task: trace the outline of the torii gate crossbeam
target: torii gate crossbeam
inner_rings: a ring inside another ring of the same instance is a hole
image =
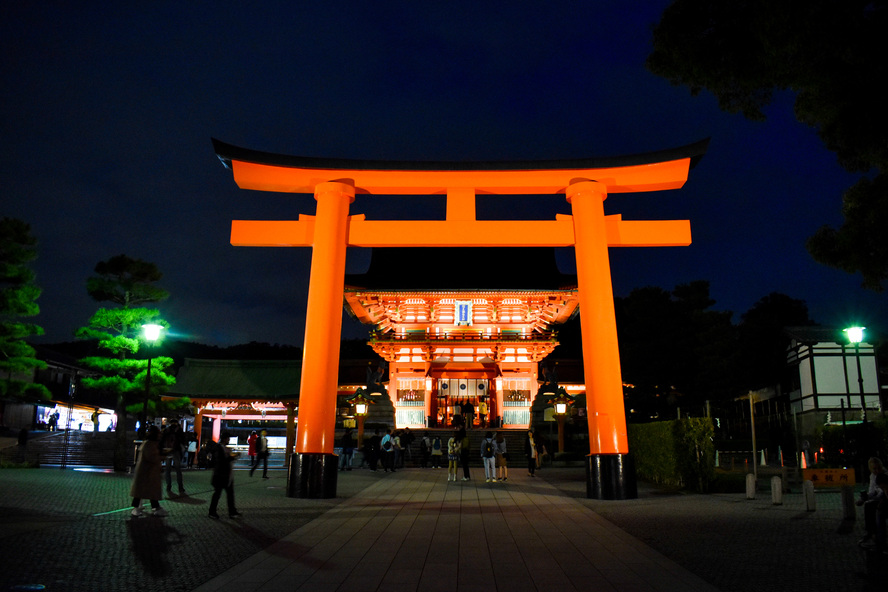
[[[608,194],[681,188],[693,162],[704,154],[709,140],[667,151],[609,159],[512,163],[459,163],[383,162],[305,158],[252,151],[213,140],[217,155],[233,172],[236,183],[244,189],[314,194],[318,205],[314,216],[300,214],[297,221],[232,221],[231,243],[236,246],[312,246],[312,258],[304,346],[296,454],[291,457],[288,493],[300,497],[335,497],[337,470],[334,449],[335,408],[346,250],[349,246],[378,247],[459,247],[574,246],[576,258],[590,444],[587,468],[587,496],[602,499],[623,499],[636,496],[634,471],[630,465],[608,249],[617,246],[681,246],[691,244],[689,221],[623,221],[619,215],[605,217],[603,203]],[[475,220],[475,195],[483,193],[506,194],[564,194],[571,205],[571,215],[557,215],[555,221]],[[447,195],[446,220],[369,221],[363,216],[349,216],[349,206],[356,194],[411,195]]]

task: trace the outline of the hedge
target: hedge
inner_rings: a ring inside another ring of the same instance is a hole
[[[638,478],[655,483],[689,488],[701,492],[706,492],[715,478],[715,449],[713,441],[714,428],[710,418],[688,418],[677,420],[644,424],[628,424],[629,447],[632,451]]]

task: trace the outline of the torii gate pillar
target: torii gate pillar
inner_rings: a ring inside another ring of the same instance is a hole
[[[335,497],[338,457],[332,453],[335,421],[335,402],[330,399],[331,392],[335,398],[337,388],[344,287],[343,283],[346,261],[349,205],[354,201],[355,191],[353,186],[339,182],[322,182],[315,187],[316,211],[304,340],[296,450],[289,458],[288,496],[310,498]]]
[[[571,204],[574,228],[580,316],[590,445],[590,453],[587,457],[587,497],[597,499],[624,499],[638,497],[634,471],[629,463],[627,429],[624,411],[622,382],[603,202],[607,197],[607,185],[592,181],[582,181],[571,184],[566,191],[567,201]]]

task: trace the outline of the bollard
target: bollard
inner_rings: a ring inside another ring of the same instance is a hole
[[[755,500],[756,484],[755,475],[749,472],[746,477],[746,500]]]
[[[771,489],[772,505],[783,505],[783,496],[782,479],[778,476],[774,476],[771,480]]]
[[[803,490],[806,506],[807,511],[811,512],[816,510],[816,505],[814,493],[814,485],[812,481],[808,480],[803,483]]]
[[[855,501],[853,491],[851,486],[841,486],[841,497],[843,512],[843,519],[849,521],[856,521],[856,516]]]

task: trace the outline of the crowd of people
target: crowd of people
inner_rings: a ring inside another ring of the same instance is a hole
[[[458,427],[448,436],[438,431],[422,433],[415,447],[416,437],[410,429],[396,430],[387,427],[384,433],[378,428],[359,445],[351,429],[346,429],[338,443],[340,451],[339,471],[352,470],[356,451],[360,449],[362,453],[360,462],[356,468],[374,471],[395,472],[405,466],[405,462],[410,462],[422,469],[448,468],[448,481],[471,480],[470,462],[472,457],[472,442],[465,427]],[[479,451],[484,469],[486,482],[506,481],[508,477],[508,463],[510,458],[504,431],[487,431],[482,438]],[[545,438],[535,436],[532,429],[525,434],[523,453],[527,461],[528,475],[532,477],[549,456]]]

